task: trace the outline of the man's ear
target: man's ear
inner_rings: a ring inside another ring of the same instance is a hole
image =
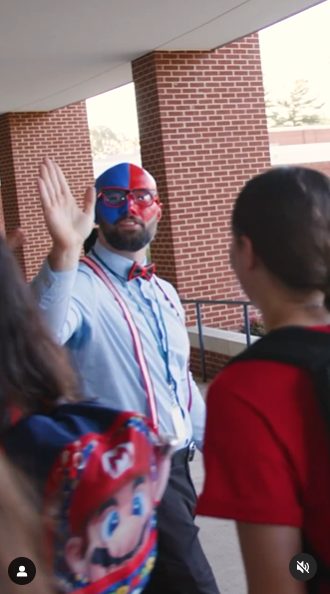
[[[98,207],[98,202],[96,201],[95,205],[95,209],[94,222],[95,226],[98,226],[99,225],[98,214],[97,215]]]
[[[244,260],[245,260],[245,264],[247,269],[250,270],[254,269],[259,261],[259,260],[254,251],[252,243],[250,239],[246,236],[242,236],[240,239],[240,248],[243,254]]]
[[[83,554],[83,538],[79,537],[73,537],[68,540],[66,544],[64,553],[65,559],[70,569],[73,574],[86,574],[85,565],[85,560]]]
[[[162,203],[158,203],[158,209],[157,218],[157,222],[159,222],[160,221],[162,217],[162,213],[163,205]]]

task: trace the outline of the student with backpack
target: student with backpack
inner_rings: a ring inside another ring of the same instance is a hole
[[[0,432],[1,446],[11,463],[28,478],[38,495],[38,511],[43,521],[43,533],[39,544],[58,593],[95,594],[139,594],[147,584],[157,556],[156,512],[169,475],[171,447],[177,444],[170,436],[161,437],[144,415],[105,408],[92,401],[81,403],[79,381],[69,364],[65,350],[54,342],[40,315],[33,294],[22,278],[14,257],[4,239],[0,235],[0,277],[5,281],[0,284]],[[22,546],[16,550],[14,558],[26,556],[33,548],[23,536],[27,528],[21,525]],[[39,593],[44,568],[35,551],[34,561],[39,579],[34,591]],[[9,508],[0,491],[0,505]],[[16,540],[13,535],[8,535],[8,543]],[[17,510],[17,519],[21,518],[21,510]],[[8,518],[8,525],[16,526]],[[1,481],[6,481],[5,470]],[[21,539],[17,533],[16,543]]]
[[[249,298],[262,314],[267,334],[229,364],[211,384],[207,399],[207,418],[204,450],[205,482],[196,512],[202,515],[236,520],[247,580],[249,594],[330,594],[330,357],[330,181],[324,174],[301,167],[290,167],[270,170],[249,181],[239,195],[233,208],[231,262],[238,279]],[[302,552],[311,554],[317,562],[317,574],[306,582],[295,579],[289,572],[290,560]]]

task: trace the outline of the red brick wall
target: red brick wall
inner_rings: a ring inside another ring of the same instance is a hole
[[[290,145],[297,145],[319,143],[330,143],[330,127],[316,128],[311,127],[304,129],[297,128],[285,130],[279,130],[273,129],[269,130],[269,137],[270,143],[275,143],[281,146]],[[301,166],[307,167],[321,172],[330,177],[330,162],[308,163],[302,163]]]
[[[1,190],[1,186],[0,188],[0,232],[4,231],[4,227],[3,210],[2,203]]]
[[[205,362],[207,377],[208,382],[215,378],[216,376],[221,370],[229,362],[230,358],[228,356],[213,352],[209,351],[205,351]],[[195,378],[202,378],[202,368],[200,358],[200,352],[198,348],[192,347],[191,352],[190,368]]]
[[[152,255],[157,264],[158,272],[176,286],[182,298],[239,298],[241,292],[230,269],[228,257],[230,238],[230,215],[233,202],[239,190],[248,178],[270,167],[269,145],[264,102],[258,35],[253,35],[212,52],[155,52],[133,62],[133,76],[135,84],[143,164],[157,179],[164,208],[164,214],[156,241],[152,244]],[[225,308],[221,314],[214,308],[204,307],[204,320],[206,324],[236,329],[242,320],[241,310]],[[188,323],[194,323],[193,317],[188,315]]]
[[[319,143],[326,143],[330,142],[330,127],[324,128],[304,128],[296,127],[298,128],[280,129],[269,129],[269,139],[271,143],[282,145],[295,145]]]
[[[39,164],[46,155],[58,162],[67,177],[74,195],[80,199],[88,185],[93,184],[93,175],[91,151],[85,101],[48,113],[11,113],[0,116],[0,171],[3,208],[6,231],[9,232],[21,225],[27,236],[27,244],[19,257],[27,278],[30,279],[37,271],[50,246],[50,239],[43,220],[36,184]]]

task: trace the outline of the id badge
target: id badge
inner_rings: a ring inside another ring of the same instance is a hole
[[[187,436],[186,433],[186,429],[184,420],[182,414],[181,410],[177,403],[173,403],[171,409],[172,420],[175,431],[176,438],[177,438],[180,443],[185,442]]]

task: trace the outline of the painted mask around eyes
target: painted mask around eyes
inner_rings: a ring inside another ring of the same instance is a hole
[[[158,212],[160,207],[156,183],[154,179],[147,171],[140,167],[129,163],[121,163],[109,169],[97,178],[95,185],[97,194],[96,211],[96,223],[100,216],[107,222],[113,225],[120,219],[124,217],[131,216],[141,220],[147,224]]]

